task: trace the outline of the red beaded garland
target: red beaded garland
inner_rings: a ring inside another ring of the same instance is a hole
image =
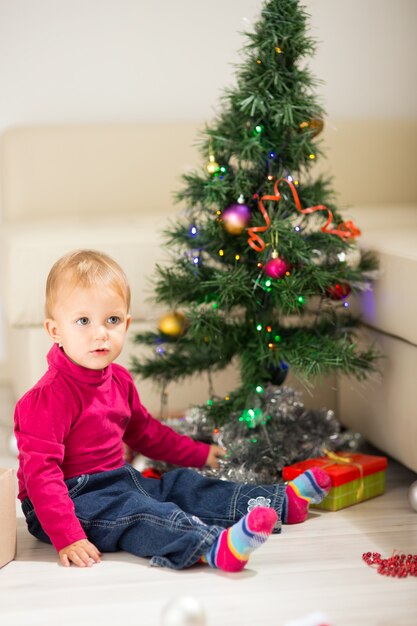
[[[377,552],[367,552],[362,555],[363,560],[370,566],[377,566],[377,572],[382,575],[394,577],[404,578],[410,575],[417,577],[417,554],[410,554],[398,553],[394,550],[393,555],[389,558],[382,559],[381,554]]]

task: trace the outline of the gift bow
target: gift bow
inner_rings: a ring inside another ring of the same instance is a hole
[[[360,477],[359,478],[359,485],[356,494],[356,498],[358,501],[362,499],[364,494],[364,483],[363,468],[361,464],[354,461],[351,457],[344,453],[343,456],[330,451],[326,449],[322,449],[324,453],[329,460],[329,462],[322,466],[321,465],[321,470],[334,464],[347,465],[352,465],[358,469]]]

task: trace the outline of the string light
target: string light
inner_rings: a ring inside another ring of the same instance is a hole
[[[309,157],[312,161],[313,160],[317,157],[313,154],[310,154]]]
[[[256,392],[260,394],[264,392],[264,390],[262,386],[258,385],[256,388]]]
[[[220,249],[218,253],[219,255],[219,256],[223,257],[224,255],[224,250],[222,249]]]
[[[277,54],[282,54],[283,52],[281,48],[279,47],[275,47],[275,52],[276,50]]]
[[[235,259],[236,261],[240,260],[240,255],[238,254],[235,255]]]
[[[276,156],[275,152],[271,151],[269,156],[271,157],[269,158],[275,159],[276,157]]]
[[[270,349],[274,348],[274,343],[270,342],[272,343],[268,343],[268,348]]]
[[[266,328],[266,329],[269,334],[272,330],[272,328],[269,324]]]
[[[301,227],[298,225],[294,227],[294,231],[299,232],[301,231]]]
[[[272,282],[270,280],[266,280],[268,281],[265,281],[265,285],[267,288],[271,287]]]
[[[256,327],[256,328],[259,333],[262,329],[262,325],[260,324],[259,323]]]
[[[267,176],[267,178],[270,182],[271,181],[274,179],[274,176],[270,174]]]
[[[244,410],[240,417],[238,418],[240,422],[246,422],[249,428],[255,428],[258,423],[263,419],[263,411],[259,408],[254,409],[250,409]]]
[[[189,232],[192,237],[195,237],[198,233],[198,231],[195,225],[191,226]]]
[[[305,302],[305,298],[303,296],[299,296],[297,299],[300,304],[303,304]]]
[[[260,134],[262,132],[263,128],[263,126],[261,125],[257,125],[255,128],[256,133]]]
[[[348,302],[344,302],[343,305],[346,309],[347,308],[349,307],[349,303]]]

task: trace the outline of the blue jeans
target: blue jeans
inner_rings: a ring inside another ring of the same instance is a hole
[[[75,511],[89,540],[102,552],[126,551],[141,557],[151,557],[151,565],[165,566],[176,569],[186,568],[199,561],[200,557],[207,551],[220,533],[257,505],[273,507],[280,516],[285,490],[285,484],[267,485],[252,485],[236,483],[205,477],[191,469],[178,469],[165,473],[161,479],[145,478],[129,464],[118,469],[94,474],[86,474],[66,481],[70,496],[75,504]],[[37,518],[31,502],[27,497],[22,505],[30,533],[41,540],[50,543]],[[279,524],[274,532],[281,532]]]

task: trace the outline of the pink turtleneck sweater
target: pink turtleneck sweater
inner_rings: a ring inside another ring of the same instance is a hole
[[[148,457],[183,466],[203,467],[209,452],[209,445],[178,434],[151,416],[141,403],[131,375],[125,368],[113,363],[103,370],[93,370],[79,366],[70,361],[62,350],[55,344],[47,355],[49,367],[44,376],[18,401],[15,412],[15,431],[19,452],[19,499],[30,498],[42,527],[58,551],[67,545],[87,537],[74,513],[74,505],[63,480],[77,476],[117,469],[124,465],[123,443]]]

